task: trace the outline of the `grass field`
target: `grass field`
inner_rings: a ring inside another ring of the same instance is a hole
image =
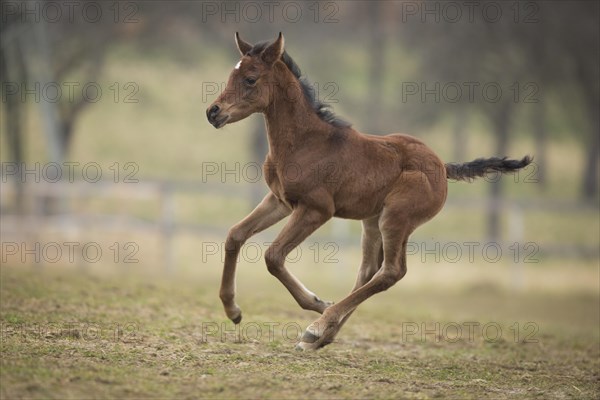
[[[97,268],[86,271],[71,268],[1,267],[1,394],[3,399],[32,398],[402,398],[596,398],[600,397],[599,298],[593,284],[555,290],[551,288],[515,292],[494,284],[444,286],[411,282],[411,271],[397,286],[365,303],[342,330],[336,342],[318,352],[304,353],[293,350],[297,336],[317,315],[300,309],[262,265],[240,267],[239,300],[246,316],[237,332],[223,315],[217,294],[219,266],[202,266],[203,272],[177,274],[167,278],[140,266],[138,271],[116,274]],[[314,266],[300,277],[323,298],[339,298],[352,283],[352,273],[333,279],[329,270],[321,280]],[[595,266],[584,268],[588,280],[598,279]],[[468,271],[455,265],[457,275]],[[562,268],[549,266],[550,273]]]

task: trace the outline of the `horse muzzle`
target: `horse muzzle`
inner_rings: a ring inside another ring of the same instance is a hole
[[[222,113],[222,109],[216,104],[214,104],[208,108],[206,112],[208,121],[217,129],[225,125],[229,121],[230,116]]]

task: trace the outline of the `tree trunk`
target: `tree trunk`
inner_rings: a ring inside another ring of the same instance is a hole
[[[382,98],[383,94],[382,89],[384,69],[384,50],[385,38],[382,20],[382,2],[371,2],[368,11],[368,22],[371,34],[369,48],[370,46],[369,58],[368,97],[366,122],[368,122],[368,130],[373,133],[380,134],[383,128],[381,121],[381,109],[383,105]]]
[[[600,96],[597,69],[592,67],[594,59],[590,56],[588,61],[587,53],[582,55],[578,53],[577,66],[577,78],[586,107],[589,120],[589,132],[587,136],[582,142],[585,147],[586,159],[582,176],[581,193],[583,200],[587,201],[591,201],[598,197],[599,161],[600,141]]]
[[[261,118],[255,118],[255,125],[252,134],[252,151],[251,160],[259,165],[262,165],[268,151],[268,146],[266,133],[264,125],[264,120]],[[254,208],[262,200],[266,193],[264,179],[261,179],[261,182],[253,183],[251,191],[251,207]]]
[[[502,188],[501,175],[497,174],[491,183],[489,203],[488,226],[488,237],[491,242],[497,242],[500,238],[500,217],[502,197]],[[501,108],[493,115],[493,128],[496,139],[496,156],[502,157],[507,154],[508,146],[510,118],[511,108],[510,102],[505,102],[497,106]]]
[[[599,162],[600,142],[600,117],[597,102],[592,102],[589,113],[590,115],[590,138],[588,142],[586,158],[583,174],[582,195],[584,200],[591,201],[598,197]]]
[[[25,106],[18,93],[14,95],[7,95],[5,104],[6,112],[7,141],[9,150],[10,157],[15,164],[15,186],[16,190],[15,205],[15,210],[17,214],[21,214],[25,211],[24,207],[25,203],[23,183],[22,168],[24,161],[23,129],[22,124],[24,118]],[[23,57],[18,40],[13,40],[13,44],[8,44],[1,49],[0,59],[1,65],[0,67],[3,75],[3,81],[22,86],[27,81]]]
[[[546,119],[546,109],[542,101],[534,105],[533,116],[533,125],[535,140],[535,161],[537,168],[537,181],[543,191],[547,188],[547,142]]]
[[[454,151],[454,162],[461,162],[465,161],[466,155],[467,137],[466,139],[465,133],[467,122],[467,109],[466,105],[461,104],[457,110],[455,114],[455,122],[453,131]]]
[[[44,87],[47,84],[55,81],[52,71],[51,51],[46,28],[44,21],[33,25],[32,28],[26,37],[28,42],[23,48],[28,50],[24,53],[27,72],[33,82],[39,83],[40,87]],[[64,158],[63,137],[62,139],[59,111],[57,104],[49,101],[42,96],[40,99],[39,104],[41,115],[42,129],[46,137],[48,156],[48,161],[56,163],[63,167]],[[65,202],[53,197],[45,197],[42,201],[42,211],[45,215],[63,211]]]

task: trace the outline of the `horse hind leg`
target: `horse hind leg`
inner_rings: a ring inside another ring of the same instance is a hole
[[[382,266],[367,283],[357,288],[344,299],[325,310],[322,316],[311,324],[305,332],[297,346],[301,350],[315,350],[332,342],[342,325],[352,312],[363,302],[375,294],[388,289],[405,276],[407,271],[406,258],[406,246],[410,232],[410,224],[405,224],[410,220],[402,217],[402,213],[396,213],[391,210],[384,210],[380,220],[384,258]]]
[[[383,246],[381,232],[379,228],[379,214],[378,216],[368,219],[362,221],[363,228],[362,241],[362,259],[357,276],[355,284],[351,292],[355,291],[370,281],[375,274],[381,267],[383,263]],[[353,309],[343,318],[339,325],[340,329],[354,312]]]

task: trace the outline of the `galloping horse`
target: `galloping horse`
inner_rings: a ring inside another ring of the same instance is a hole
[[[225,245],[226,252],[220,294],[227,316],[237,325],[241,320],[241,311],[235,300],[235,281],[236,261],[241,247],[247,239],[289,216],[289,220],[265,254],[268,271],[280,280],[303,309],[316,311],[322,315],[308,327],[297,345],[300,350],[316,349],[331,343],[341,327],[357,307],[368,298],[391,287],[407,273],[406,248],[409,235],[420,225],[432,218],[443,208],[447,195],[447,179],[470,180],[490,172],[514,172],[528,165],[532,159],[527,156],[520,160],[501,158],[480,159],[464,164],[445,164],[421,141],[408,135],[396,134],[377,136],[360,133],[338,118],[316,98],[309,84],[301,75],[299,68],[284,49],[284,39],[281,32],[275,42],[252,45],[242,40],[236,32],[235,40],[242,57],[231,73],[225,90],[207,110],[208,121],[216,128],[241,120],[254,113],[263,113],[266,121],[269,149],[263,169],[270,192],[248,216],[229,230]],[[362,220],[362,260],[354,288],[348,296],[335,304],[321,300],[285,268],[284,261],[290,252],[332,217]]]

